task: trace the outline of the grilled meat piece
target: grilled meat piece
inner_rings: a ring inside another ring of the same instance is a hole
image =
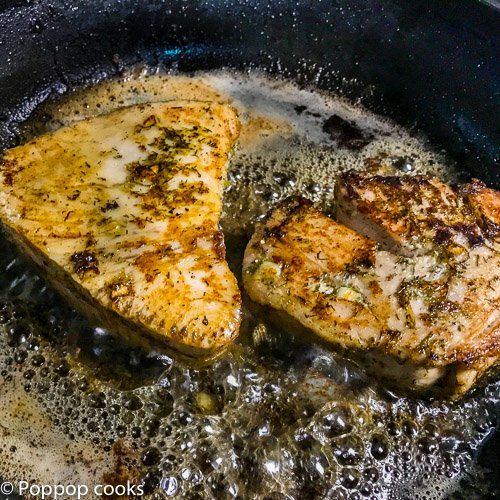
[[[417,180],[411,177],[385,182],[380,189],[372,178],[368,184],[370,205],[377,215],[369,220],[370,232],[383,242],[392,241],[387,247],[417,254],[410,257],[386,250],[373,240],[333,220],[317,210],[307,200],[288,200],[271,212],[266,220],[258,226],[246,249],[243,267],[244,286],[253,300],[276,310],[269,315],[305,333],[312,331],[328,344],[349,350],[354,357],[363,361],[374,374],[410,391],[419,392],[431,391],[452,397],[465,393],[487,369],[498,361],[500,350],[500,253],[494,242],[484,240],[480,230],[468,210],[454,214],[448,199],[451,195],[446,186],[433,179],[425,179],[425,193],[440,191],[443,186],[445,199],[439,207],[446,205],[448,212],[442,216],[431,215],[441,228],[449,221],[466,220],[472,234],[478,234],[483,243],[471,245],[454,226],[450,238],[441,243],[429,244],[427,231],[433,231],[433,225],[424,223],[423,216],[431,212],[428,206],[418,218],[410,237],[392,214],[385,214],[381,207],[402,209],[399,201],[390,195],[407,197],[406,178],[412,187]],[[408,211],[406,224],[414,217]],[[394,184],[403,189],[393,189]],[[462,210],[462,203],[455,210]],[[416,204],[422,205],[422,197]]]
[[[206,357],[221,350],[236,337],[240,321],[240,295],[236,281],[225,261],[223,236],[219,227],[227,159],[239,131],[239,121],[232,107],[208,102],[172,101],[125,108],[63,128],[5,152],[0,164],[0,219],[14,241],[41,267],[58,290],[93,319],[139,343],[152,344],[182,353],[186,358]]]

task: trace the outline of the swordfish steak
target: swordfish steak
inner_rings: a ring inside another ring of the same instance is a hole
[[[243,266],[243,284],[253,300],[273,309],[271,316],[309,336],[311,331],[326,343],[348,351],[367,366],[375,375],[412,392],[432,392],[454,398],[467,391],[489,367],[496,364],[500,357],[500,256],[498,244],[484,235],[471,210],[462,206],[468,200],[448,201],[455,196],[447,186],[436,203],[436,211],[446,206],[447,213],[438,214],[426,206],[425,200],[431,203],[442,185],[435,179],[368,179],[364,185],[356,178],[356,200],[362,200],[370,221],[359,227],[354,224],[364,220],[353,215],[359,207],[347,203],[347,196],[340,197],[346,222],[356,226],[355,230],[328,217],[304,199],[290,199],[275,208],[257,228],[246,249]],[[415,232],[408,236],[389,209],[402,206],[409,190],[423,209],[400,213],[403,222]],[[436,227],[450,236],[431,240],[428,233]],[[342,191],[352,190],[347,176],[339,181]],[[500,196],[493,191],[481,192],[487,199]],[[489,205],[480,211],[492,216],[493,208]],[[387,245],[388,238],[396,243]]]
[[[141,344],[160,346],[189,358],[210,356],[226,347],[237,336],[240,320],[240,295],[236,281],[225,260],[224,240],[219,224],[228,156],[239,132],[239,122],[235,111],[228,105],[194,101],[172,101],[130,107],[86,120],[39,137],[23,145],[6,151],[0,161],[0,218],[7,233],[42,269],[54,286],[75,305],[93,319]]]

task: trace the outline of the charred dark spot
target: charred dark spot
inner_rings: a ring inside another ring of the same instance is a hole
[[[283,259],[280,256],[274,255],[271,258],[272,262],[276,264],[283,265],[285,265],[285,263]]]
[[[358,266],[361,267],[366,268],[370,268],[373,266],[375,257],[373,251],[372,253],[371,249],[367,251],[362,251],[359,257],[356,261]]]
[[[384,330],[383,335],[389,338],[390,340],[395,341],[399,340],[399,339],[401,336],[401,332],[397,330],[387,329],[388,330]]]
[[[480,233],[479,234],[478,227],[474,224],[456,224],[452,226],[454,230],[462,234],[467,240],[470,246],[473,247],[478,246],[484,243],[484,239]]]
[[[114,201],[109,201],[104,205],[105,206],[100,208],[101,212],[107,212],[107,211],[115,209],[119,207],[118,202],[117,204],[116,200],[112,200]]]
[[[303,105],[295,105],[294,108],[295,112],[299,115],[303,113],[307,108],[307,106]]]
[[[134,217],[133,221],[138,227],[142,229],[145,227],[146,223],[146,219],[139,217],[135,216],[137,217]]]
[[[264,232],[267,239],[268,238],[274,238],[279,239],[283,238],[285,235],[281,224],[270,228],[265,228]]]
[[[431,305],[430,309],[430,313],[432,314],[437,313],[457,313],[460,309],[460,307],[455,303],[447,300],[443,300],[443,301],[436,302],[435,304]]]
[[[334,114],[325,121],[323,125],[323,131],[330,135],[331,139],[337,142],[339,146],[354,150],[359,150],[368,144],[373,138],[373,136],[364,134],[353,122],[348,122],[339,116]]]
[[[432,326],[432,325],[435,320],[435,318],[431,311],[430,313],[426,313],[420,314],[420,319],[423,324],[428,326]]]
[[[155,115],[151,115],[145,119],[142,124],[137,128],[140,130],[144,128],[149,128],[153,126],[157,123],[157,120]]]
[[[24,167],[20,167],[16,168],[16,162],[9,160],[3,160],[0,167],[3,172],[4,178],[4,185],[12,186],[15,175],[24,169]],[[1,157],[0,160],[1,162]]]
[[[483,236],[477,233],[471,233],[466,235],[468,242],[471,247],[481,246],[484,242],[484,240]],[[489,236],[489,234],[486,235]]]
[[[74,272],[81,276],[85,275],[88,272],[92,272],[99,275],[98,260],[97,258],[92,252],[84,251],[82,252],[75,252],[70,258],[70,260],[73,264],[73,268]]]
[[[403,184],[407,185],[416,184],[412,181],[417,178],[414,177],[390,176],[374,176],[373,181],[380,184],[392,187],[399,187],[403,185]]]
[[[382,293],[382,289],[377,281],[370,281],[368,285],[371,292],[374,295]]]
[[[213,236],[213,246],[215,251],[217,255],[220,260],[224,260],[226,255],[226,253],[224,241],[224,237],[222,231],[217,231]]]
[[[68,199],[72,201],[76,200],[80,195],[81,194],[80,190],[75,190],[71,195],[67,196]]]
[[[437,227],[435,230],[435,236],[434,240],[437,244],[441,244],[445,243],[449,241],[452,235],[451,231],[449,227]]]
[[[483,226],[483,229],[484,233],[487,238],[493,238],[491,239],[498,237],[499,234],[500,236],[500,225],[494,222],[485,219],[482,222]]]

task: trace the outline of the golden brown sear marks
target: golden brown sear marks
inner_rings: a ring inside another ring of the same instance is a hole
[[[240,319],[240,298],[237,284],[224,259],[224,241],[218,225],[223,203],[221,198],[228,157],[239,132],[239,123],[236,113],[229,105],[194,101],[172,101],[129,107],[73,124],[37,138],[22,146],[6,151],[0,163],[0,218],[14,240],[38,263],[47,262],[45,271],[56,287],[95,319],[139,342],[153,339],[163,346],[191,357],[211,355],[227,346],[237,335]]]
[[[486,187],[484,183],[474,178],[470,183],[462,187],[461,193],[472,210],[477,220],[487,237],[494,239],[498,239],[500,235],[500,192]]]
[[[422,176],[391,176],[373,175],[357,172],[348,172],[341,175],[336,186],[337,219],[360,232],[366,234],[382,244],[385,248],[392,249],[405,255],[415,255],[424,253],[433,248],[435,242],[446,245],[480,245],[484,241],[475,216],[467,202],[451,187],[434,177]]]
[[[373,266],[374,248],[373,242],[331,219],[319,211],[308,200],[292,198],[287,200],[270,213],[265,223],[257,226],[256,231],[246,249],[243,267],[243,282],[252,299],[283,311],[299,320],[303,325],[327,337],[337,331],[342,343],[354,347],[377,342],[380,335],[378,320],[370,310],[364,306],[365,298],[356,285],[348,280],[352,269],[360,268],[367,271]]]
[[[500,255],[498,245],[485,229],[484,218],[492,220],[498,193],[481,185],[469,185],[456,191],[436,179],[428,177],[386,177],[350,173],[342,175],[337,188],[337,209],[346,225],[339,223],[321,213],[305,200],[288,200],[271,212],[263,223],[259,224],[245,252],[244,265],[244,285],[252,299],[276,310],[271,316],[286,319],[307,332],[313,332],[329,344],[351,350],[374,374],[410,391],[432,391],[454,397],[466,392],[489,367],[497,363],[500,352]]]

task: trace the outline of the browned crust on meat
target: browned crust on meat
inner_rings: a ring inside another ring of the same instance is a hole
[[[282,251],[286,252],[286,247],[293,245],[294,241],[306,242],[307,231],[311,229],[313,224],[317,224],[318,229],[317,233],[318,241],[323,238],[330,238],[337,232],[341,233],[339,240],[332,240],[330,248],[322,248],[323,255],[319,255],[318,259],[323,261],[330,272],[338,271],[347,267],[362,264],[371,265],[375,243],[344,226],[335,223],[314,206],[311,201],[299,196],[293,196],[284,200],[275,211],[271,212],[267,218],[263,227],[263,237],[269,242],[280,247]],[[303,258],[297,255],[290,261],[290,269],[299,270],[304,263]],[[311,253],[315,253],[313,247],[315,243],[312,238],[309,246]],[[343,256],[339,260],[339,252],[343,252]]]
[[[461,188],[460,192],[473,211],[479,224],[488,238],[497,239],[500,235],[500,192],[487,187],[483,182],[477,179],[473,179],[472,181]]]
[[[389,247],[410,245],[419,250],[426,246],[432,247],[434,242],[445,245],[452,242],[454,236],[461,235],[472,247],[484,243],[484,237],[479,228],[474,213],[455,190],[436,178],[422,175],[408,176],[395,176],[373,175],[350,171],[340,175],[336,191],[339,204],[348,204],[353,216],[357,213],[367,218],[380,232],[380,243],[385,244]]]

